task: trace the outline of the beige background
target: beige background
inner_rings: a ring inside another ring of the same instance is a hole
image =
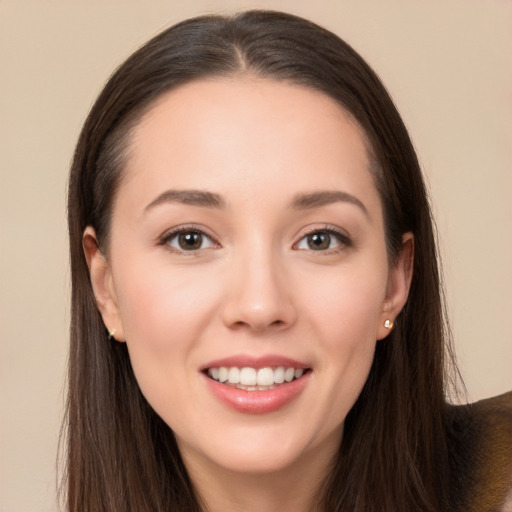
[[[55,503],[55,463],[64,392],[64,379],[67,344],[68,272],[65,215],[65,192],[68,166],[81,123],[101,86],[115,66],[153,34],[184,17],[212,11],[230,12],[245,7],[263,7],[287,10],[311,18],[340,34],[369,60],[389,88],[413,136],[432,191],[444,256],[449,305],[460,361],[471,401],[512,389],[512,341],[509,324],[512,313],[512,120],[512,4],[507,1],[450,0],[422,1],[363,0],[353,1],[235,1],[223,0],[175,2],[51,1],[0,1],[0,337],[0,512],[57,511]]]

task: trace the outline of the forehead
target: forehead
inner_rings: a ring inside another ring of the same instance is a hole
[[[373,187],[373,180],[369,171],[368,145],[363,131],[348,113],[335,101],[323,93],[298,85],[250,77],[235,77],[195,81],[182,86],[162,96],[144,116],[132,132],[129,154],[123,182],[139,194],[156,194],[161,188],[196,188],[242,195],[246,192],[268,194],[268,185],[286,190],[351,188],[359,181],[359,188]]]

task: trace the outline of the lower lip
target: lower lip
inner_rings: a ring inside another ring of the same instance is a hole
[[[273,389],[262,391],[247,391],[223,384],[212,379],[204,375],[208,386],[215,396],[226,405],[239,412],[253,414],[261,414],[275,411],[283,407],[294,399],[303,391],[309,380],[311,372],[308,372],[300,378],[289,383],[281,384]]]

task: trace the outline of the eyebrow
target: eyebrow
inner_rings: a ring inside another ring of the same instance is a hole
[[[172,202],[177,202],[183,204],[202,207],[215,208],[221,209],[225,208],[226,204],[223,198],[217,194],[209,192],[197,190],[167,190],[161,194],[144,208],[145,212],[161,204]]]
[[[292,202],[292,207],[299,210],[315,208],[339,202],[343,202],[355,205],[356,206],[361,209],[364,214],[369,217],[368,211],[364,204],[356,197],[348,193],[340,191],[319,191],[310,193],[297,195]]]
[[[159,205],[171,202],[175,202],[188,205],[211,208],[222,209],[226,207],[226,201],[218,194],[210,192],[197,190],[167,190],[162,193],[144,208],[145,212]],[[316,191],[316,192],[300,194],[294,197],[291,204],[292,208],[299,210],[311,209],[339,202],[343,202],[355,205],[360,208],[365,215],[369,216],[368,211],[363,203],[356,197],[348,193],[340,191]]]

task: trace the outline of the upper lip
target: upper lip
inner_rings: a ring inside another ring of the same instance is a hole
[[[216,360],[209,362],[201,367],[200,370],[204,371],[210,368],[229,367],[239,367],[237,368],[249,367],[257,369],[268,367],[281,367],[300,369],[305,369],[309,368],[309,365],[291,358],[279,355],[272,354],[257,356],[239,354]]]

